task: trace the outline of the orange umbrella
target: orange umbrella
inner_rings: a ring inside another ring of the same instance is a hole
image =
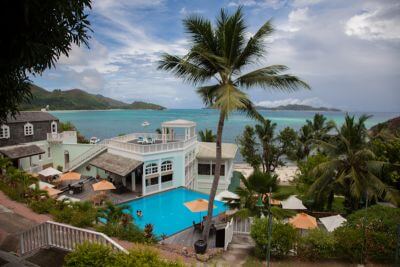
[[[81,174],[80,173],[72,172],[66,172],[68,173],[61,174],[59,180],[62,181],[63,181],[80,180],[81,176]]]
[[[63,192],[61,191],[47,186],[43,188],[46,192],[47,190],[48,195],[51,197],[53,197]]]
[[[204,199],[199,199],[184,203],[185,206],[192,212],[200,212],[200,221],[201,219],[201,212],[209,210],[208,209],[208,201]],[[214,208],[216,208],[215,204],[213,207]]]
[[[92,185],[94,191],[104,191],[109,190],[116,189],[116,188],[112,183],[105,180],[100,181]]]
[[[289,223],[293,225],[295,228],[302,229],[312,229],[317,228],[317,223],[316,218],[305,213],[300,213],[295,216],[289,219]]]

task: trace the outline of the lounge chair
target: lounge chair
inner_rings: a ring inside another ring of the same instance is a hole
[[[138,137],[137,142],[137,143],[142,144],[145,142],[144,137]]]

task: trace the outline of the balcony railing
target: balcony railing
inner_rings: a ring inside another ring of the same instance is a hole
[[[75,140],[76,143],[77,134],[76,131],[63,131],[65,132],[57,133],[47,133],[47,141],[52,142],[57,142],[62,143],[62,142],[70,140],[72,142]]]
[[[173,186],[173,181],[167,181],[169,182],[165,182],[161,183],[161,188],[162,190],[170,188]]]
[[[131,152],[143,154],[148,154],[160,152],[171,151],[182,149],[196,142],[197,138],[196,136],[186,140],[174,141],[165,143],[151,144],[143,144],[129,143],[128,141],[137,139],[138,138],[133,138],[135,134],[130,134],[132,135],[116,138],[103,140],[103,144],[107,145],[109,147],[124,150]]]

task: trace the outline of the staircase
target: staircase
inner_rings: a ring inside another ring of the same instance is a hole
[[[25,256],[36,252],[44,248],[55,248],[67,251],[73,251],[76,246],[85,242],[101,244],[111,247],[113,250],[118,251],[127,252],[123,247],[107,236],[105,234],[89,230],[51,221],[47,221],[28,230],[20,234],[20,241],[19,252],[20,256]]]
[[[92,145],[94,146],[82,154],[70,161],[68,168],[66,168],[66,171],[72,171],[76,169],[86,162],[90,160],[108,149],[107,148],[104,144],[98,143],[100,144]]]

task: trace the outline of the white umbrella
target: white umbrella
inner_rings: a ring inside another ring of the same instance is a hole
[[[331,216],[320,218],[319,219],[324,226],[327,230],[329,232],[333,232],[336,228],[340,227],[343,223],[347,221],[345,218],[340,215],[333,215],[335,216]]]
[[[54,188],[55,186],[51,184],[44,182],[40,181],[38,182],[39,184],[39,189],[41,190],[45,190],[45,188]],[[29,187],[29,188],[34,189],[36,188],[36,184],[31,184]]]
[[[240,197],[236,194],[227,190],[221,192],[214,198],[219,201],[224,201],[226,199],[240,199]]]
[[[285,200],[281,201],[281,204],[283,209],[292,210],[307,210],[307,209],[303,204],[301,200],[296,197],[296,196],[293,195],[291,196]]]
[[[38,174],[43,176],[45,177],[59,175],[63,173],[54,168],[50,167],[48,168],[47,168],[39,172]]]
[[[65,199],[65,201],[70,202],[79,202],[80,200],[81,199],[71,197],[64,195],[62,195],[56,199],[59,201],[61,201]]]

